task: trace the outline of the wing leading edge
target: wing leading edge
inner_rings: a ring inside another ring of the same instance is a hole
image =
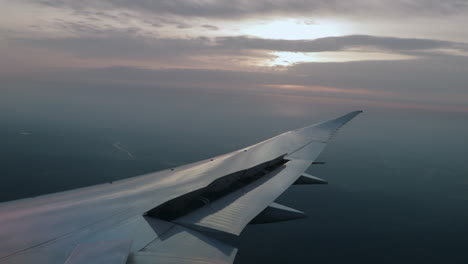
[[[111,183],[28,199],[4,203],[0,207],[0,263],[102,263],[107,260],[139,264],[157,261],[162,263],[207,263],[232,263],[236,252],[235,248],[207,236],[205,231],[214,231],[239,235],[249,222],[272,222],[303,217],[302,212],[274,203],[275,199],[292,184],[311,183],[324,183],[325,181],[304,173],[320,153],[339,128],[363,111],[355,111],[335,119],[285,133],[246,148],[211,159],[164,171],[145,175]],[[191,241],[192,248],[183,246],[185,241]],[[262,219],[255,218],[260,214]]]

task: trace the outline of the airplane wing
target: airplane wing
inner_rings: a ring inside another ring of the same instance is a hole
[[[275,203],[275,199],[292,184],[326,183],[325,181],[304,173],[317,157],[338,129],[362,111],[355,111],[335,119],[296,130],[290,131],[259,143],[218,157],[175,168],[118,181],[47,195],[8,202],[0,204],[0,263],[55,263],[59,264],[108,263],[118,264],[129,263],[139,264],[156,263],[233,263],[237,249],[210,236],[214,232],[218,232],[239,235],[248,223],[264,223],[282,221],[304,217],[303,212]]]

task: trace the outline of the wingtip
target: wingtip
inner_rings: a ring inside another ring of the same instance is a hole
[[[334,119],[323,122],[306,127],[297,130],[298,133],[306,135],[308,134],[312,135],[313,133],[316,138],[320,138],[324,141],[328,141],[334,134],[338,129],[363,112],[363,110],[356,110],[358,111],[353,111]]]
[[[363,110],[357,110],[355,111],[349,112],[349,113],[339,117],[333,120],[327,121],[330,122],[334,122],[338,121],[342,123],[341,125],[343,125],[348,122],[355,117],[360,114],[363,113]],[[323,122],[326,123],[328,122]]]
[[[357,114],[355,115],[363,113],[365,111],[361,110],[355,110],[357,111],[353,111],[348,114]]]
[[[358,110],[350,112],[349,113],[342,116],[336,119],[336,120],[341,119],[348,119],[345,123],[349,121],[358,115],[364,112],[362,111],[364,110]]]

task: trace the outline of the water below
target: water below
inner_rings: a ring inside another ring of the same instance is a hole
[[[82,88],[72,87],[24,87],[5,90],[0,100],[0,202],[85,186],[124,178],[204,159],[253,144],[285,131],[333,118],[353,110],[366,111],[343,128],[320,156],[327,165],[315,165],[309,169],[309,173],[329,181],[329,185],[305,186],[293,186],[279,198],[278,202],[305,212],[309,218],[283,223],[247,226],[241,237],[232,241],[239,249],[236,263],[468,263],[466,250],[468,240],[468,114],[378,107],[378,104],[366,105],[359,101],[345,101],[331,98],[298,96],[245,92],[176,90],[157,88],[103,87]]]

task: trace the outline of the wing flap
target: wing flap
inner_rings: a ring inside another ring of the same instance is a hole
[[[292,160],[252,183],[225,196],[211,203],[177,219],[173,222],[194,228],[220,231],[236,235],[239,235],[248,223],[266,208],[298,178],[311,165],[311,161],[297,160]]]
[[[132,264],[160,263],[167,264],[177,263],[184,264],[208,263],[225,264],[233,263],[237,249],[231,246],[192,230],[174,224],[169,230],[160,236],[140,251],[131,255],[127,263]]]

